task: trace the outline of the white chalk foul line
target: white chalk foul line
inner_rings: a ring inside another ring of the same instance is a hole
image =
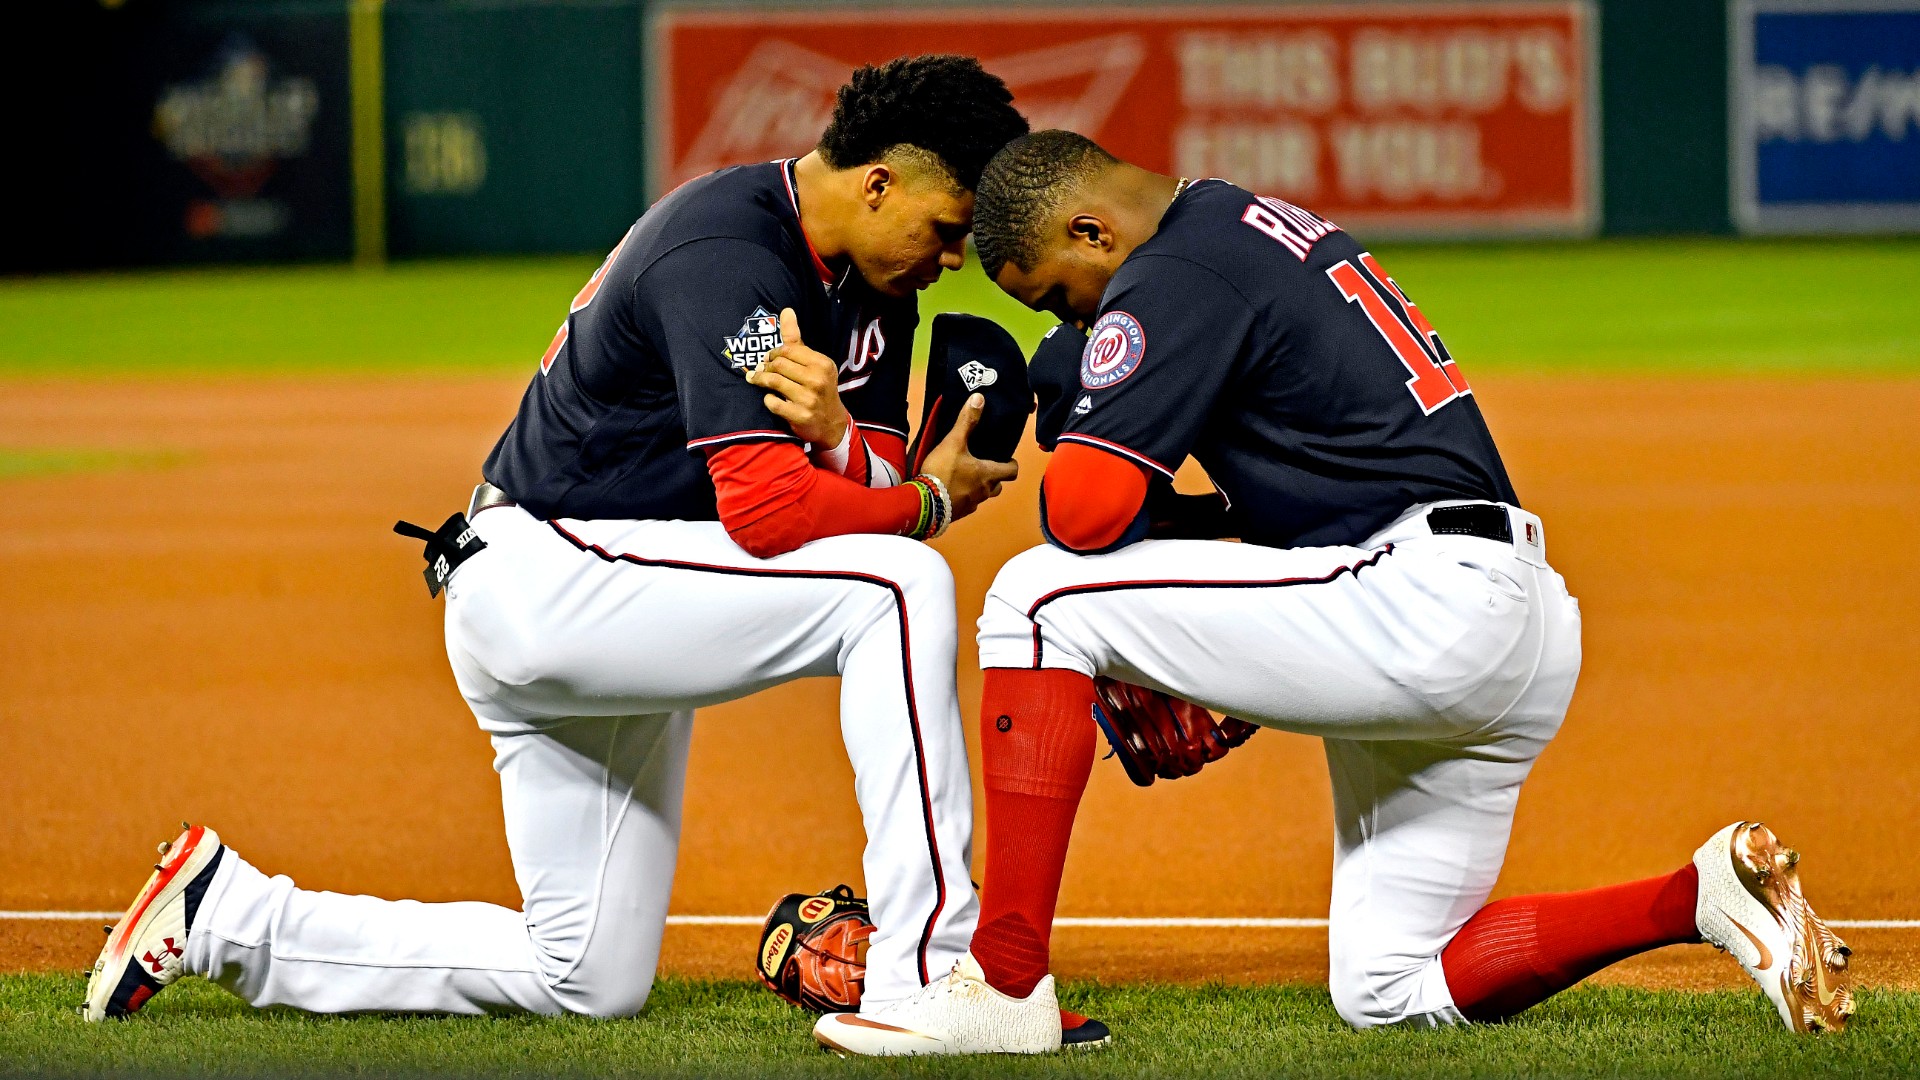
[[[1058,917],[1053,924],[1058,928],[1152,929],[1161,928],[1216,929],[1325,929],[1329,922],[1323,918],[1198,918]],[[118,911],[0,911],[0,920],[59,921],[115,921],[125,913]],[[672,915],[667,918],[668,926],[760,926],[766,921],[763,916],[738,915]],[[1859,919],[1855,920],[1828,920],[1828,926],[1846,929],[1920,929],[1920,919]]]

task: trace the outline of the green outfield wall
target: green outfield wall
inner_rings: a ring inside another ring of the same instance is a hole
[[[388,248],[396,256],[493,252],[585,251],[608,247],[644,207],[642,7],[638,0],[541,0],[537,3],[490,0],[391,0],[385,6],[384,62]]]
[[[1603,230],[1615,234],[1678,233],[1717,233],[1730,231],[1728,181],[1727,5],[1719,0],[1603,0],[1599,5],[1601,29],[1600,60]]]

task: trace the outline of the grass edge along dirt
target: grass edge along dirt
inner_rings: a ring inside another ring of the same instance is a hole
[[[58,448],[24,448],[0,446],[0,481],[60,476],[128,469],[161,469],[195,461],[195,455],[185,451],[161,449],[138,449],[128,450],[66,447]]]
[[[1905,316],[1920,283],[1920,238],[1807,240],[1681,238],[1492,245],[1381,243],[1373,250],[1439,330],[1467,373],[1802,374],[1920,374],[1920,325]],[[374,271],[333,265],[188,269],[0,279],[0,378],[410,374],[527,376],[566,313],[567,302],[599,261],[591,255],[410,262]],[[1029,348],[1052,321],[1021,308],[986,281],[970,257],[966,270],[947,276],[922,298],[922,312],[967,311],[999,319]]]
[[[1518,1075],[1699,1077],[1785,1075],[1911,1076],[1920,1057],[1920,992],[1864,991],[1857,1023],[1842,1036],[1805,1037],[1786,1032],[1757,990],[1698,992],[1579,987],[1505,1024],[1443,1030],[1351,1031],[1336,1017],[1323,987],[1072,984],[1062,1001],[1112,1023],[1117,1039],[1113,1049],[1018,1060],[1005,1058],[844,1061],[819,1052],[809,1036],[810,1018],[751,983],[662,978],[643,1016],[618,1022],[567,1018],[312,1017],[285,1010],[256,1011],[202,980],[186,980],[128,1021],[88,1026],[71,1009],[82,996],[83,979],[74,973],[0,975],[0,1075],[309,1075],[607,1076],[914,1075],[949,1077],[1059,1076],[1104,1077],[1189,1076],[1433,1077]]]

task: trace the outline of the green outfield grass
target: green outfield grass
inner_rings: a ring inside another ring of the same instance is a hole
[[[1429,315],[1469,374],[1478,371],[1686,373],[1920,373],[1920,321],[1911,317],[1920,291],[1920,240],[1760,241],[1688,239],[1482,246],[1379,244],[1376,254]],[[531,371],[596,257],[414,262],[374,272],[331,266],[124,273],[0,280],[0,377],[362,372],[515,374]],[[967,310],[999,318],[1030,345],[1051,321],[1015,306],[970,265],[928,293],[924,311]]]
[[[84,449],[24,449],[0,447],[0,480],[5,480],[129,468],[162,468],[185,463],[193,459],[193,455],[185,452],[164,450],[134,451]]]
[[[881,1062],[840,1060],[815,1049],[806,1017],[753,984],[663,980],[642,1018],[626,1021],[528,1018],[312,1018],[282,1010],[255,1012],[205,982],[189,981],[161,996],[130,1022],[87,1026],[72,1011],[84,983],[75,975],[0,976],[0,1074],[618,1076],[913,1076],[990,1077],[1291,1076],[1331,1078],[1508,1076],[1912,1076],[1920,1059],[1920,993],[1867,992],[1852,1030],[1838,1037],[1799,1038],[1784,1030],[1757,992],[1685,993],[1602,988],[1576,989],[1506,1025],[1435,1031],[1353,1032],[1339,1021],[1319,987],[1070,987],[1066,1004],[1106,1019],[1117,1032],[1113,1048],[1034,1059],[961,1059]]]

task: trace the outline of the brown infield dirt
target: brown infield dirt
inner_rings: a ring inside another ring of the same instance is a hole
[[[0,446],[123,450],[173,464],[0,480],[0,727],[8,754],[0,796],[0,910],[96,910],[123,907],[181,818],[209,823],[257,865],[311,887],[428,900],[481,899],[517,906],[488,746],[455,691],[441,646],[441,606],[423,591],[417,545],[387,531],[397,516],[432,524],[459,507],[523,387],[519,380],[12,382],[0,390]],[[1551,558],[1584,603],[1587,665],[1570,719],[1526,786],[1499,895],[1580,888],[1668,871],[1727,820],[1762,818],[1803,851],[1811,897],[1833,919],[1920,919],[1920,867],[1907,848],[1920,789],[1919,573],[1906,546],[1920,529],[1920,381],[1505,378],[1475,380],[1522,497],[1546,522]],[[1102,763],[1082,808],[1060,909],[1067,916],[1323,917],[1332,846],[1321,750],[1306,737],[1266,732],[1198,777],[1141,791]],[[829,680],[808,680],[703,712],[697,726],[674,911],[686,914],[760,914],[782,893],[857,879],[861,836]],[[1061,929],[1055,968],[1066,979],[1323,980],[1327,963],[1319,929]],[[938,544],[955,566],[961,616],[969,628],[997,565],[1038,540],[1034,494],[1045,457],[1028,447],[1021,482]],[[101,939],[91,923],[0,920],[0,970],[85,967]],[[671,927],[664,967],[688,975],[749,977],[756,928]],[[1739,969],[1704,946],[1665,949],[1600,976],[1647,985],[1742,986]],[[1846,930],[1868,984],[1920,987],[1920,931]],[[959,663],[970,730],[980,681],[968,631]]]

